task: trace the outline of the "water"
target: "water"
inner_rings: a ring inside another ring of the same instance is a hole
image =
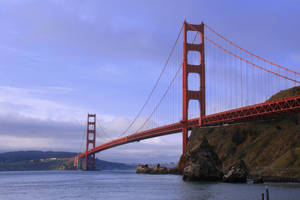
[[[140,200],[156,200],[160,199],[167,200],[257,200],[261,199],[261,194],[265,189],[265,185],[241,184],[215,183],[191,183],[183,182],[181,176],[173,175],[149,175],[137,174],[133,171],[93,171],[37,171],[33,172],[0,172],[0,200],[58,200],[62,199],[67,200],[92,200],[96,199],[115,200]],[[300,183],[268,183],[270,192],[270,200],[300,200]]]

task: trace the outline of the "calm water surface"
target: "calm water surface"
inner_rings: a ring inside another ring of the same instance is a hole
[[[119,199],[130,200],[156,200],[158,199],[169,200],[259,200],[262,192],[264,191],[265,185],[242,184],[214,183],[189,183],[183,182],[181,176],[173,175],[145,175],[137,174],[133,171],[97,171],[92,172],[80,171],[40,171],[36,172],[0,172],[0,200],[34,200],[38,199],[45,200],[56,200],[60,199],[73,200],[92,200],[96,199],[115,200]],[[283,184],[275,183],[268,183],[270,192],[270,200],[300,200],[300,184],[290,183]]]

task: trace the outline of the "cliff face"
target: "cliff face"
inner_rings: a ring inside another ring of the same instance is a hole
[[[223,175],[222,170],[222,163],[215,152],[213,148],[208,142],[206,138],[207,137],[202,137],[199,143],[192,148],[191,149],[191,150],[186,152],[185,154],[188,159],[187,160],[187,166],[184,168],[183,173],[183,180],[192,181],[217,181],[222,180]]]
[[[198,127],[193,129],[187,146],[187,152],[189,151],[197,145],[204,135],[208,140],[210,145],[214,146],[216,152],[223,163],[223,169],[227,168],[235,162],[241,159],[244,160],[249,169],[251,174],[256,175],[300,178],[300,113],[287,116],[282,116],[272,120],[256,121],[234,125],[229,125],[220,127],[208,128],[200,128]],[[272,100],[297,94],[300,94],[300,87],[299,87],[288,90],[282,91],[272,97]],[[178,164],[178,168],[182,170],[187,164],[187,156],[186,153],[182,155]]]

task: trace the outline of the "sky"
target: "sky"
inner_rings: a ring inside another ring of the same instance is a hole
[[[190,23],[199,24],[203,21],[241,46],[275,62],[299,71],[300,61],[300,39],[299,13],[300,2],[295,0],[258,0],[246,1],[230,0],[226,1],[216,0],[151,0],[109,0],[0,0],[0,9],[0,151],[31,150],[73,151],[80,152],[83,140],[87,113],[96,113],[99,121],[111,136],[118,135],[128,124],[136,114],[145,100],[160,72],[182,24],[185,19]],[[177,134],[147,140],[119,147],[98,153],[97,157],[105,160],[123,162],[152,162],[177,161],[181,153],[181,135]]]

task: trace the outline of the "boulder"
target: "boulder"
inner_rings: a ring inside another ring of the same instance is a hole
[[[140,164],[137,166],[136,173],[151,174],[166,174],[170,173],[170,171],[167,167],[163,167],[158,164],[158,165],[151,168],[148,167],[148,164],[145,164],[143,165]]]
[[[235,183],[246,183],[249,172],[248,168],[243,160],[240,160],[240,161],[236,163],[229,167],[224,176],[223,179],[224,182]]]
[[[263,177],[257,177],[253,179],[253,184],[260,184],[264,183],[264,181]]]
[[[149,173],[154,174],[168,174],[169,172],[167,168],[168,167],[162,167],[158,164],[156,167],[152,167],[151,170],[151,172]]]
[[[150,173],[151,171],[151,170],[148,166],[148,164],[145,164],[143,165],[140,164],[137,166],[136,173]]]
[[[222,170],[222,163],[218,156],[215,152],[212,146],[208,143],[207,139],[203,136],[200,141],[200,143],[196,144],[190,151],[186,152],[185,152],[187,160],[187,166],[184,168],[183,173],[183,180],[188,181],[217,181],[222,180],[223,174],[221,170]]]
[[[168,169],[168,174],[173,174],[178,175],[182,174],[182,171],[181,171],[176,168],[170,168],[172,169]]]

